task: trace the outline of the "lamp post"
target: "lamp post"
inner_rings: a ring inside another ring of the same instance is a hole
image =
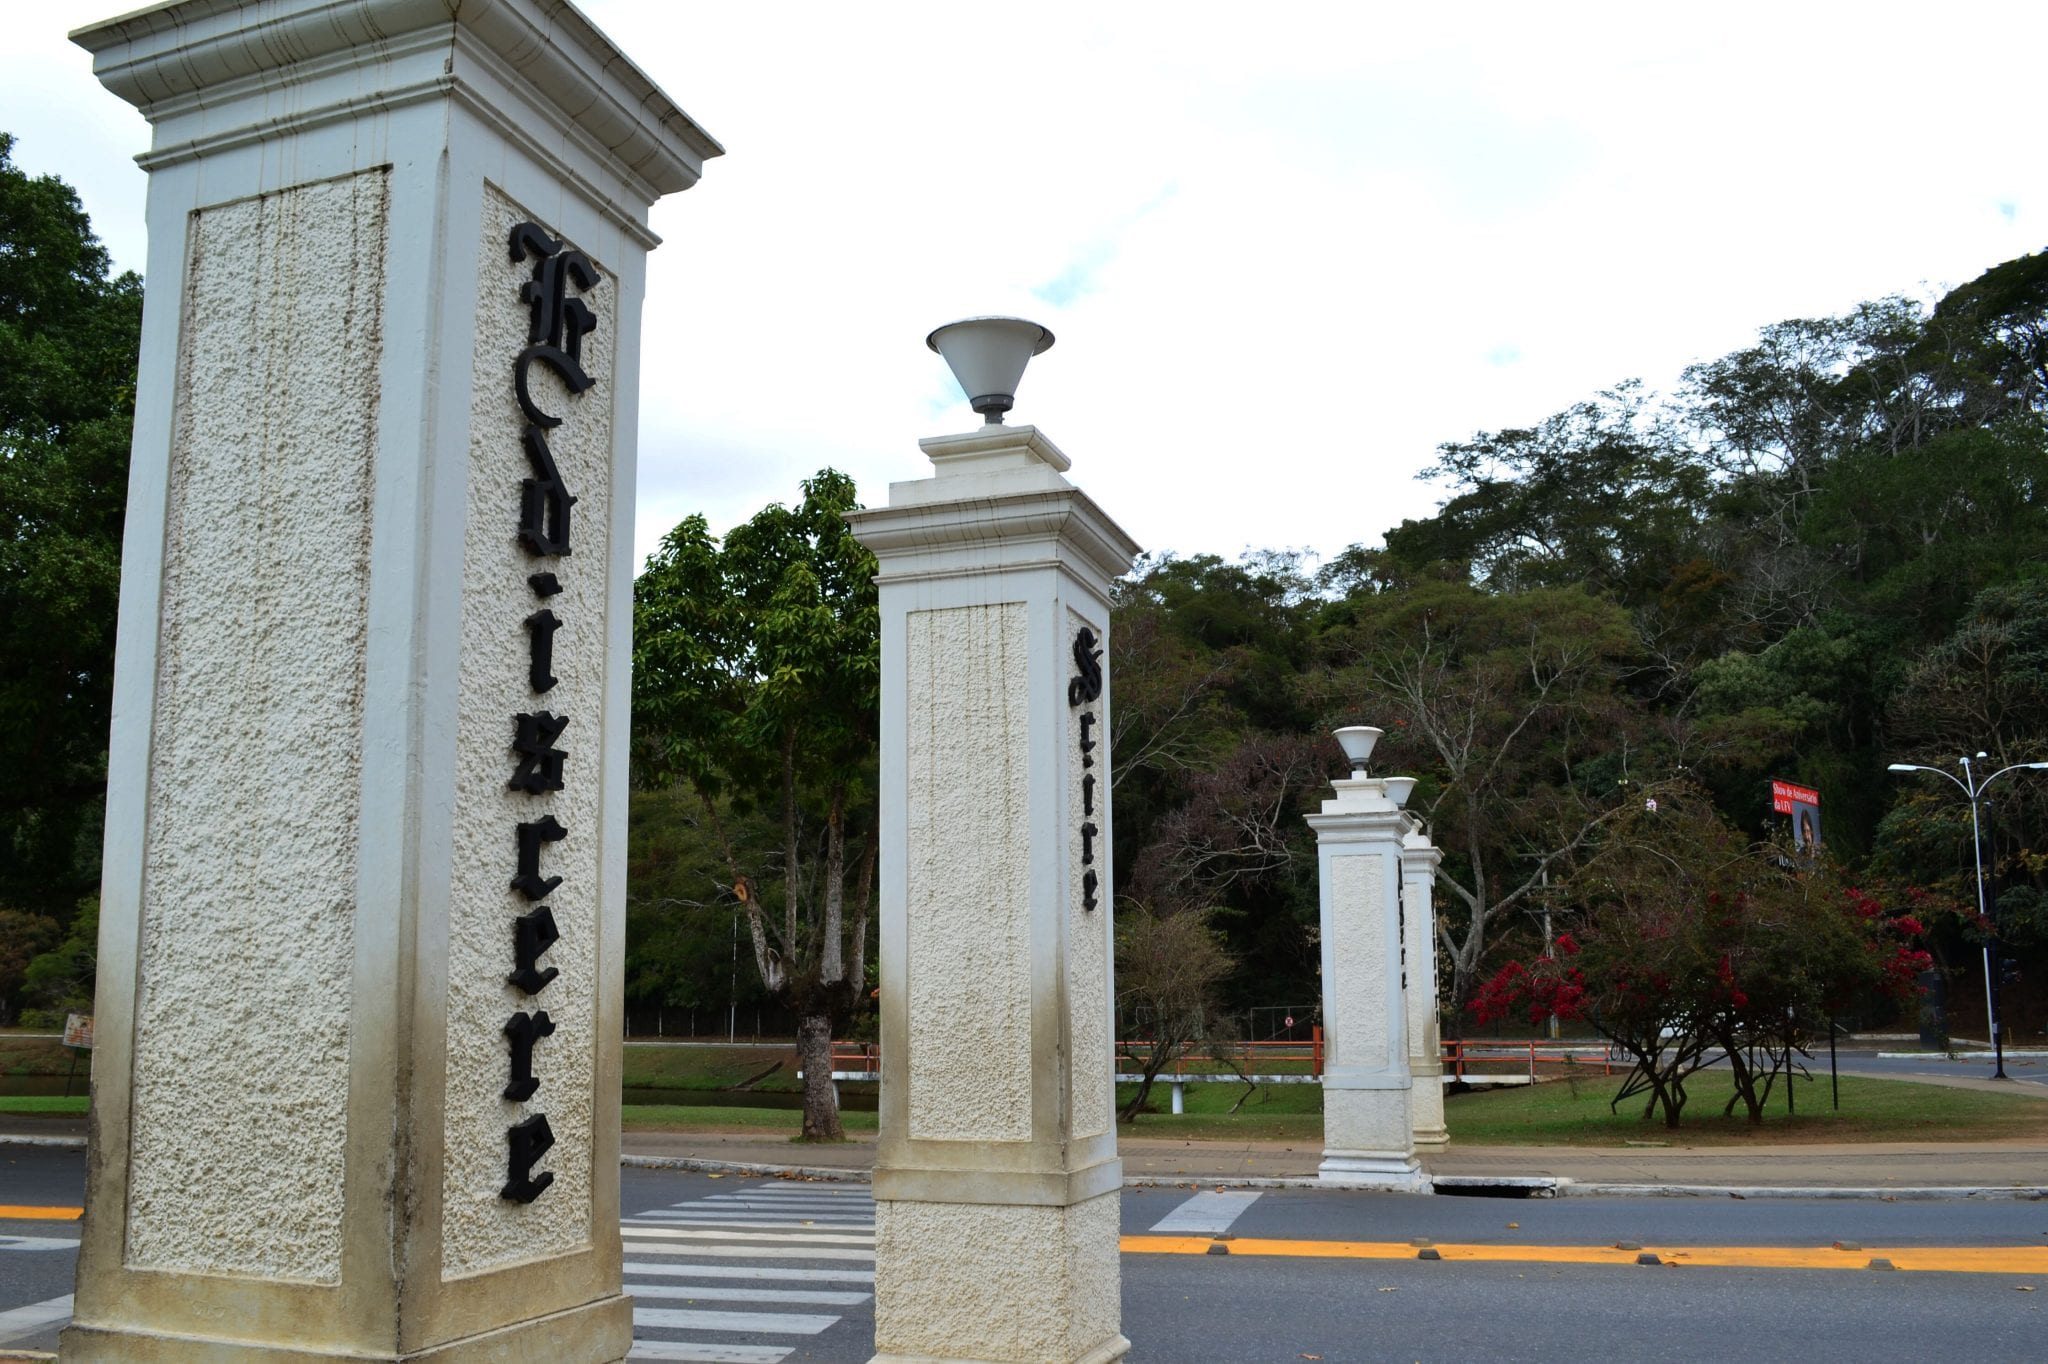
[[[1979,781],[1975,776],[1971,757],[1963,756],[1958,761],[1965,775],[1960,779],[1943,769],[1921,765],[1896,763],[1888,765],[1888,772],[1927,772],[1942,776],[1964,791],[1970,802],[1972,820],[1973,860],[1980,920],[1987,927],[1983,951],[1989,1025],[1995,1056],[1995,1079],[2009,1079],[2003,1068],[2002,1030],[1998,1013],[1996,973],[1992,959],[1992,941],[1996,931],[1987,906],[1982,856],[1979,804],[1982,793],[1990,784],[2007,773],[2018,770],[2048,770],[2048,762],[2035,762],[2010,765]],[[1984,760],[1988,755],[1980,751],[1975,758]]]

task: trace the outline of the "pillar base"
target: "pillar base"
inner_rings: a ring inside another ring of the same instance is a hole
[[[1114,1364],[1125,1359],[1131,1347],[1128,1340],[1120,1334],[1070,1361],[1058,1361],[1054,1364]],[[936,1356],[917,1354],[886,1353],[873,1355],[868,1364],[992,1364],[989,1360],[977,1357],[953,1356]]]
[[[1318,1172],[1319,1182],[1335,1187],[1370,1189],[1423,1194],[1433,1194],[1433,1181],[1413,1157],[1381,1153],[1326,1150]]]
[[[1447,1146],[1450,1141],[1450,1135],[1446,1128],[1439,1127],[1432,1129],[1419,1129],[1415,1131],[1413,1140],[1417,1146]]]
[[[342,1343],[309,1346],[294,1339],[269,1342],[153,1332],[139,1326],[101,1326],[74,1324],[61,1333],[60,1356],[68,1364],[339,1364],[577,1364],[618,1364],[628,1356],[632,1337],[632,1299],[621,1294],[524,1322],[409,1352],[370,1350]]]

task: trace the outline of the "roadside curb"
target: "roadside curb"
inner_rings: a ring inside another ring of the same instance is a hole
[[[623,1154],[619,1161],[624,1168],[678,1170],[705,1173],[753,1175],[759,1177],[859,1183],[872,1183],[869,1170],[839,1167],[805,1166],[719,1160],[706,1158],[651,1156]]]
[[[1451,1196],[1497,1196],[1509,1198],[1609,1197],[1686,1197],[1695,1198],[1930,1201],[1935,1200],[2020,1201],[2048,1200],[2048,1185],[1883,1187],[1879,1186],[1740,1186],[1619,1183],[1575,1180],[1565,1176],[1433,1176],[1434,1192]],[[622,1156],[622,1166],[853,1183],[872,1183],[869,1170],[797,1166],[679,1157],[626,1156]],[[1130,1175],[1121,1181],[1126,1188],[1165,1188],[1306,1189],[1375,1191],[1375,1186],[1323,1180],[1314,1176],[1176,1175]]]
[[[2048,1198],[2048,1186],[1921,1186],[1915,1187],[1753,1186],[1593,1183],[1572,1183],[1559,1194],[1640,1197],[1679,1197],[1757,1199],[1861,1199],[1887,1201],[1973,1200],[1980,1201],[2036,1201]]]
[[[1450,1196],[1524,1198],[1593,1197],[1641,1197],[1900,1201],[1966,1200],[1985,1201],[2048,1201],[2048,1185],[1974,1186],[1777,1186],[1620,1183],[1576,1180],[1566,1176],[1518,1176],[1446,1175],[1431,1178],[1436,1193]],[[871,1172],[864,1169],[625,1154],[620,1161],[622,1168],[674,1170],[822,1182],[871,1183]],[[1244,1189],[1350,1189],[1373,1192],[1373,1186],[1323,1180],[1314,1176],[1242,1176],[1177,1173],[1172,1175],[1130,1175],[1121,1182],[1128,1188],[1220,1187]],[[0,1134],[0,1145],[84,1149],[86,1138]]]

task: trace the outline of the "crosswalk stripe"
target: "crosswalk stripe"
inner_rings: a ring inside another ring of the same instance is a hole
[[[790,1346],[723,1345],[649,1340],[635,1342],[628,1356],[628,1360],[689,1361],[693,1364],[777,1364],[790,1353]]]
[[[807,1246],[674,1244],[636,1241],[628,1236],[625,1245],[627,1252],[638,1255],[676,1255],[766,1259],[874,1261],[874,1251]]]
[[[856,1306],[869,1300],[871,1293],[814,1289],[804,1290],[780,1290],[718,1285],[678,1284],[635,1284],[628,1287],[634,1299],[668,1299],[770,1303],[791,1303],[824,1306]]]
[[[1259,1192],[1225,1191],[1200,1191],[1178,1205],[1150,1229],[1155,1234],[1212,1235],[1223,1233],[1261,1196]]]
[[[0,1343],[31,1335],[51,1325],[69,1319],[73,1308],[73,1296],[68,1294],[61,1297],[19,1307],[0,1312]]]
[[[719,1229],[702,1229],[686,1227],[622,1224],[622,1234],[633,1239],[715,1240],[731,1243],[794,1243],[856,1245],[874,1245],[875,1237],[871,1234],[844,1233],[833,1231],[791,1232]]]
[[[739,1333],[773,1335],[781,1334],[814,1335],[824,1331],[841,1319],[835,1315],[789,1313],[754,1313],[673,1309],[634,1309],[633,1325],[672,1329],[722,1331]]]
[[[725,1229],[733,1231],[775,1231],[801,1233],[807,1230],[858,1233],[872,1233],[874,1223],[832,1223],[780,1220],[741,1221],[735,1219],[669,1218],[656,1219],[632,1218],[621,1221],[622,1231],[632,1232],[666,1228],[690,1228]]]
[[[77,1238],[15,1236],[0,1235],[0,1251],[16,1250],[21,1251],[76,1249],[80,1243]]]
[[[874,1283],[875,1272],[853,1269],[802,1269],[770,1266],[695,1264],[666,1264],[642,1261],[627,1261],[622,1268],[625,1275],[719,1278],[820,1282]]]
[[[852,1205],[802,1205],[767,1203],[736,1203],[722,1204],[699,1202],[681,1204],[637,1214],[636,1216],[685,1215],[711,1215],[741,1217],[819,1217],[846,1220],[872,1220],[874,1209],[856,1207]]]

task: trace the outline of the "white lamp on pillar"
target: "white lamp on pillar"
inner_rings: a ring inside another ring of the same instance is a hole
[[[1383,779],[1384,791],[1390,802],[1397,808],[1404,807],[1419,779],[1412,777],[1391,777]]]
[[[927,345],[945,359],[975,412],[983,414],[988,424],[999,425],[1013,405],[1016,390],[1029,360],[1052,346],[1055,336],[1042,325],[1019,318],[989,316],[964,319],[939,327],[927,336]]]
[[[1355,725],[1338,728],[1333,732],[1351,765],[1353,780],[1365,778],[1367,761],[1378,739],[1383,736],[1384,731],[1376,727]]]

